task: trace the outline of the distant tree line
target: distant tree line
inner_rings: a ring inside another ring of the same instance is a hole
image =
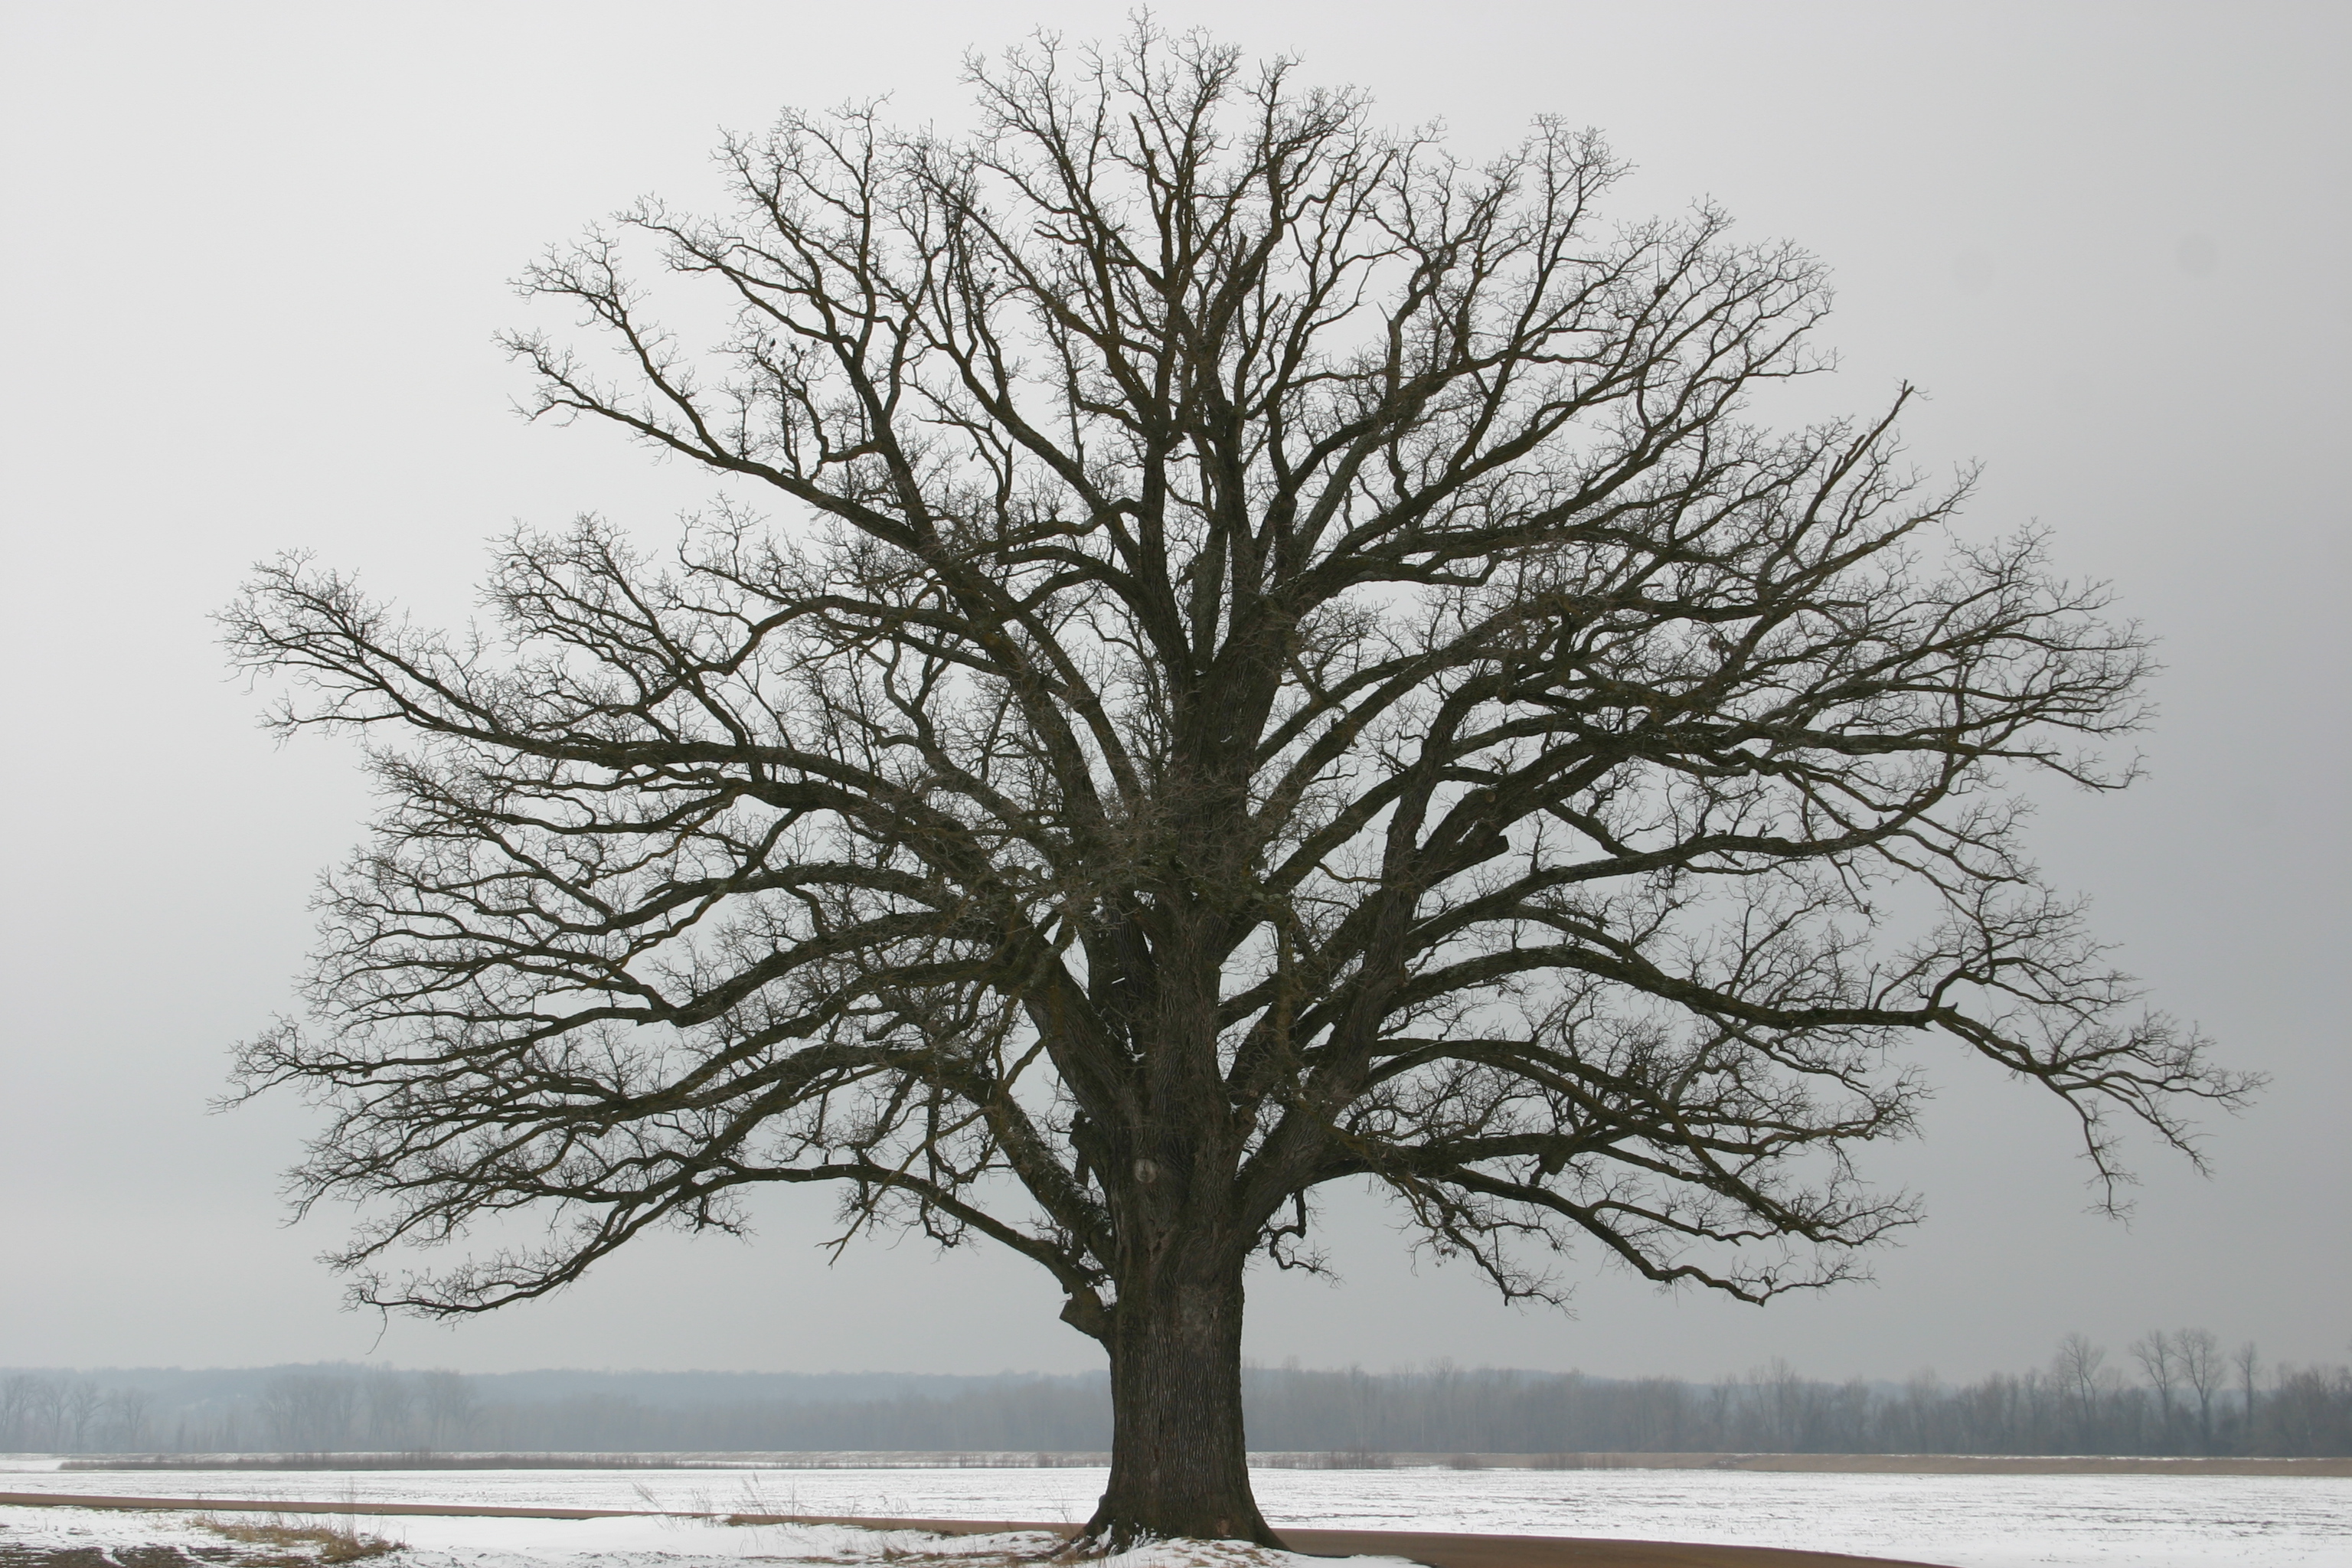
[[[2352,1454],[2352,1367],[2264,1367],[2251,1345],[2229,1358],[2201,1356],[2212,1337],[2195,1330],[2151,1336],[2131,1347],[2129,1367],[2146,1370],[2139,1380],[2082,1335],[2068,1335],[2047,1367],[1953,1385],[1925,1373],[1903,1384],[1812,1381],[1783,1362],[1712,1384],[1666,1378],[1623,1380],[1439,1367],[1411,1373],[1257,1370],[1247,1383],[1250,1443],[1254,1448],[1438,1453],[1721,1452],[2318,1456]]]
[[[1266,1452],[1519,1454],[1740,1452],[2352,1456],[2352,1366],[2267,1366],[2250,1343],[2227,1353],[2208,1331],[2151,1332],[2116,1357],[2082,1335],[2067,1335],[2046,1367],[1952,1385],[1925,1373],[1903,1384],[1812,1381],[1782,1362],[1716,1384],[1436,1366],[1391,1373],[1255,1367],[1244,1374],[1250,1447]],[[1097,1452],[1109,1446],[1110,1396],[1103,1375],[936,1376],[548,1373],[493,1375],[320,1366],[215,1373],[0,1373],[0,1451],[95,1454],[535,1452],[590,1453],[876,1451]]]
[[[366,1448],[398,1452],[443,1450],[465,1444],[479,1415],[471,1379],[450,1370],[408,1372],[322,1367],[195,1373],[132,1374],[16,1371],[0,1373],[0,1451],[73,1454],[323,1452]]]

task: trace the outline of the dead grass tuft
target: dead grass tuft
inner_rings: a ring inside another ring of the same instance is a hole
[[[276,1552],[241,1559],[250,1568],[312,1568],[323,1564],[345,1564],[389,1554],[405,1543],[362,1532],[350,1523],[273,1514],[256,1520],[205,1514],[192,1519],[194,1525],[241,1544],[278,1548]]]

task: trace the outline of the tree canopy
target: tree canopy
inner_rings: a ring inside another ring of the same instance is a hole
[[[1546,1252],[1569,1246],[1753,1300],[1835,1280],[1915,1207],[1857,1179],[1853,1147],[1910,1130],[1923,1084],[1903,1045],[1939,1035],[2063,1099],[2108,1196],[2120,1178],[2117,1120],[2191,1150],[2181,1104],[2243,1095],[2192,1032],[2149,1012],[2021,847],[2020,780],[2127,783],[2102,748],[2142,721],[2147,643],[2097,589],[2053,578],[2037,536],[1977,537],[1953,522],[1967,489],[1912,475],[1884,415],[1774,433],[1750,413],[1759,389],[1825,367],[1808,342],[1828,303],[1821,268],[1793,246],[1739,242],[1721,211],[1616,223],[1600,206],[1624,170],[1596,136],[1551,121],[1483,163],[1376,123],[1362,95],[1301,87],[1292,66],[1145,26],[1099,50],[1041,45],[971,67],[975,131],[902,132],[859,106],[724,143],[732,210],[699,217],[647,199],[532,268],[525,290],[574,310],[613,360],[535,331],[508,340],[534,383],[533,415],[604,425],[724,478],[721,497],[663,554],[601,519],[506,540],[471,634],[427,630],[299,556],[263,567],[226,619],[237,659],[290,680],[278,727],[363,731],[386,805],[364,847],[328,885],[310,1011],[243,1048],[247,1088],[303,1084],[331,1110],[298,1184],[377,1204],[342,1258],[365,1301],[465,1312],[547,1292],[652,1225],[736,1231],[761,1184],[830,1183],[850,1232],[883,1221],[1004,1244],[1054,1274],[1072,1323],[1108,1347],[1128,1447],[1181,1382],[1122,1382],[1144,1324],[1196,1285],[1238,1315],[1244,1260],[1314,1265],[1314,1190],[1367,1179],[1509,1295],[1553,1295]],[[550,1215],[544,1241],[421,1274],[388,1268],[396,1250],[525,1207]],[[676,287],[722,300],[730,324],[707,347],[665,327],[633,268],[648,251]],[[1142,1481],[1097,1530],[1264,1521],[1162,1504]]]

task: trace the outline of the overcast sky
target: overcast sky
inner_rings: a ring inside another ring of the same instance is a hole
[[[346,1314],[317,1253],[341,1235],[340,1214],[286,1229],[275,1186],[310,1118],[292,1101],[209,1116],[232,1041],[289,1005],[313,877],[352,842],[369,803],[340,742],[273,747],[206,623],[257,557],[303,546],[441,619],[467,615],[490,531],[596,510],[655,535],[703,489],[598,432],[524,426],[492,331],[532,319],[504,284],[540,247],[645,191],[699,198],[719,129],[882,93],[903,120],[959,120],[958,58],[1047,24],[1081,38],[1118,28],[1120,7],[1061,4],[53,5],[0,5],[5,373],[0,379],[0,630],[8,677],[0,804],[0,1365],[229,1364],[370,1356],[403,1364],[962,1371],[1097,1365],[1043,1275],[1006,1258],[870,1245],[826,1268],[821,1196],[777,1198],[754,1242],[652,1240],[564,1298],[455,1329]],[[1782,1355],[1820,1376],[1968,1375],[2040,1362],[2070,1330],[2116,1346],[2150,1327],[2200,1324],[2295,1362],[2352,1355],[2352,1065],[2341,998],[2352,972],[2347,590],[2352,322],[2352,6],[2306,5],[1412,4],[1257,0],[1160,10],[1371,92],[1394,122],[1443,118],[1463,151],[1495,149],[1541,111],[1599,126],[1642,171],[1616,207],[1628,217],[1712,195],[1754,237],[1792,237],[1836,272],[1837,403],[1868,410],[1908,377],[1930,394],[1906,428],[1924,467],[1984,460],[1972,527],[2053,526],[2065,571],[2109,579],[2163,641],[2147,782],[2118,799],[2046,793],[2035,838],[2057,883],[2088,892],[2124,963],[2274,1086],[2249,1115],[2210,1124],[2211,1181],[2149,1150],[2131,1225],[2094,1217],[2062,1110],[1948,1049],[1923,1057],[1941,1089],[1920,1143],[1872,1152],[1873,1173],[1925,1192],[1930,1216],[1863,1287],[1764,1309],[1667,1296],[1579,1258],[1577,1316],[1498,1308],[1465,1271],[1412,1266],[1375,1203],[1334,1205],[1342,1285],[1254,1276],[1250,1352],[1314,1365],[1462,1363],[1710,1375]]]

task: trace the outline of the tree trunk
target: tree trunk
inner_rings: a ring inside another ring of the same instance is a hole
[[[1110,1353],[1114,1418],[1113,1453],[1108,1486],[1082,1538],[1094,1550],[1122,1551],[1150,1538],[1226,1539],[1280,1546],[1255,1504],[1246,1461],[1240,1378],[1244,1291],[1237,1260],[1201,1277],[1160,1277],[1122,1291],[1111,1315]]]

